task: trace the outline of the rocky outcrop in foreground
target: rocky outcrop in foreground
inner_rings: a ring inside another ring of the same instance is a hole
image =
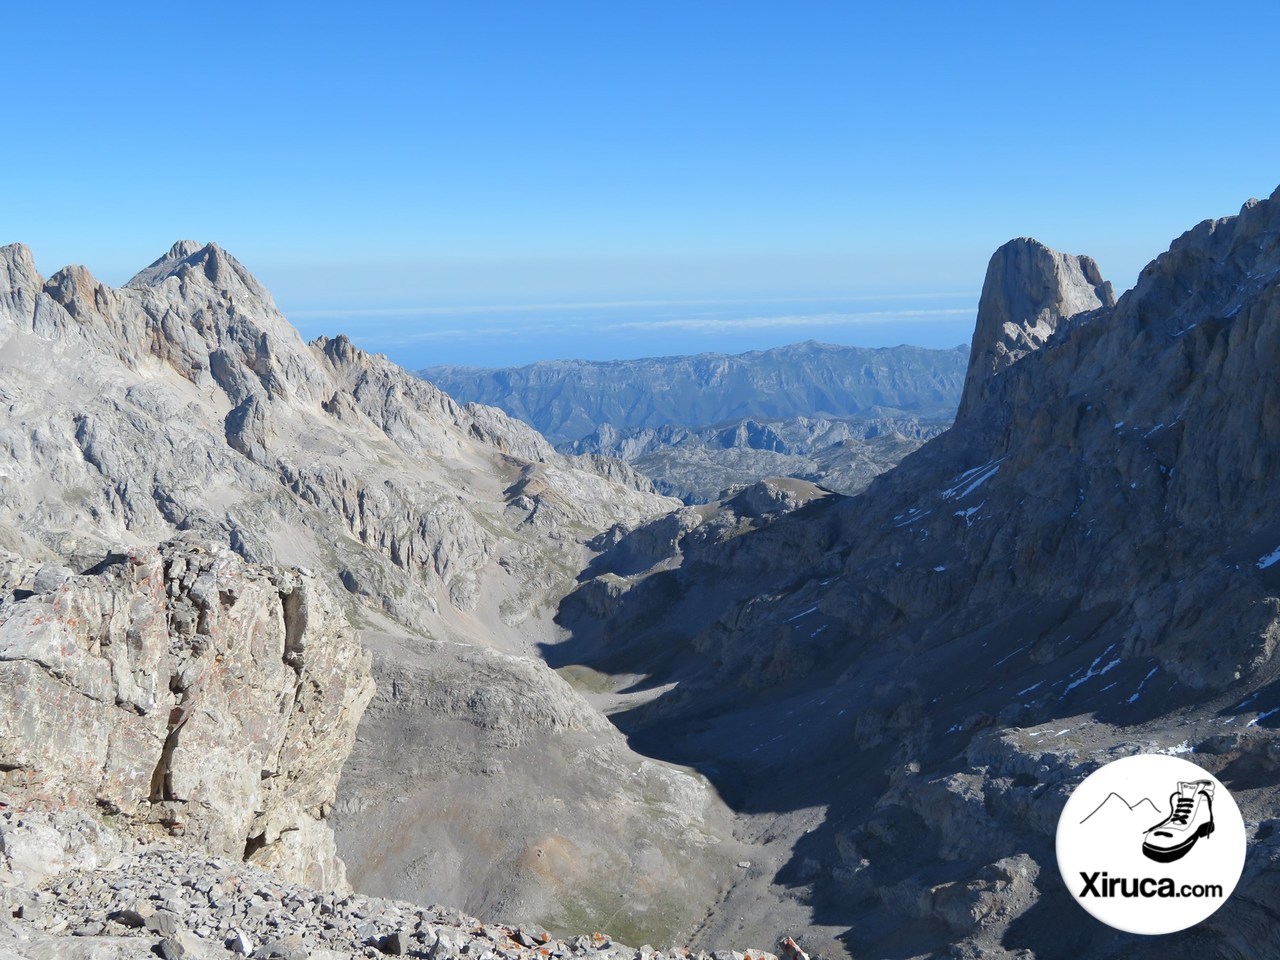
[[[0,884],[0,957],[71,960],[227,960],[239,956],[267,960],[340,960],[402,956],[441,960],[776,960],[777,956],[763,950],[703,952],[628,947],[599,932],[560,939],[534,923],[521,926],[489,923],[437,904],[427,906],[289,883],[278,875],[235,860],[177,852],[162,844],[140,844],[90,818],[71,814],[18,813],[0,812],[0,881],[16,876],[40,861],[58,868],[41,887]]]
[[[308,572],[250,565],[225,549],[171,541],[158,548],[110,555],[84,576],[58,565],[33,565],[11,557],[0,564],[6,594],[0,599],[0,750],[5,800],[11,807],[98,810],[117,830],[140,840],[169,839],[183,849],[270,866],[284,877],[326,889],[346,887],[345,873],[326,820],[335,798],[339,772],[355,740],[357,724],[374,690],[368,658],[334,596]]]

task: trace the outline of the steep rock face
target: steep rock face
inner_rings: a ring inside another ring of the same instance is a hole
[[[1016,325],[1057,325],[1045,338],[1010,335],[999,372],[974,374],[956,424],[851,499],[828,498],[744,525],[723,516],[679,531],[640,568],[630,539],[649,544],[651,524],[619,535],[560,611],[575,634],[561,661],[625,675],[642,671],[663,695],[613,716],[636,745],[703,770],[755,827],[741,828],[789,849],[787,862],[730,892],[705,929],[728,939],[789,920],[843,933],[831,951],[878,955],[1173,957],[1268,954],[1280,947],[1267,920],[1280,883],[1274,856],[1280,617],[1278,471],[1280,388],[1268,372],[1280,362],[1280,193],[1231,217],[1198,225],[1143,271],[1135,288],[1110,307],[1083,266],[1087,290],[1074,301],[1055,273],[1060,256],[996,257],[987,290],[1042,290],[994,313]],[[1225,780],[1243,809],[1251,836],[1245,878],[1227,905],[1202,926],[1153,944],[1082,923],[1053,866],[1053,830],[1069,790],[1101,763],[1132,752],[1183,751]],[[810,911],[798,920],[788,899],[799,891]]]
[[[101,808],[140,840],[170,836],[189,849],[269,864],[284,876],[322,888],[345,887],[344,871],[325,820],[334,800],[340,767],[354,741],[357,724],[374,690],[367,657],[334,597],[307,573],[254,567],[223,550],[170,542],[159,549],[109,556],[96,571],[78,577],[64,567],[32,566],[10,558],[2,576],[12,589],[0,605],[0,761],[8,803],[37,808]]]
[[[1115,299],[1110,283],[1104,280],[1095,261],[1088,257],[1061,254],[1028,237],[1009,241],[995,252],[989,264],[983,286],[960,409],[961,417],[981,403],[988,380],[1047,341],[1063,321],[1085,312],[1114,305]]]

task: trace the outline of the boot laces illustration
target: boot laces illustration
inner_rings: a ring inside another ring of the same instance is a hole
[[[1149,859],[1165,863],[1175,861],[1186,855],[1200,838],[1210,836],[1214,830],[1212,806],[1213,782],[1203,781],[1179,782],[1177,791],[1170,795],[1170,815],[1144,833],[1143,852]]]

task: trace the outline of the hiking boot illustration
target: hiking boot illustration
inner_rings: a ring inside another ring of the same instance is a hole
[[[1211,781],[1201,780],[1192,782],[1179,782],[1178,790],[1170,796],[1171,813],[1167,818],[1146,831],[1142,849],[1145,856],[1155,861],[1165,863],[1176,861],[1187,854],[1199,838],[1211,835],[1214,830],[1212,803],[1214,785]]]

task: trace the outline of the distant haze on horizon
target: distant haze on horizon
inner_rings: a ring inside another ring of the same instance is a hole
[[[972,333],[977,295],[943,294],[932,296],[792,298],[598,302],[559,304],[504,304],[356,312],[338,310],[296,311],[287,315],[306,339],[345,331],[363,349],[384,354],[403,367],[414,370],[436,365],[503,367],[554,359],[613,360],[706,353],[735,354],[809,340],[868,347],[887,347],[905,344],[942,349],[968,343]]]
[[[1280,7],[1270,3],[1125,5],[1079,2],[1070,11],[1024,4],[675,3],[395,3],[364,8],[319,2],[304,9],[227,0],[212,18],[203,7],[166,7],[165,14],[78,2],[61,5],[55,43],[44,10],[25,4],[6,10],[7,66],[27,93],[6,103],[6,120],[22,144],[0,155],[0,242],[28,243],[44,273],[78,262],[117,285],[182,238],[217,241],[253,271],[307,336],[340,332],[403,363],[513,364],[543,357],[599,358],[752,349],[810,338],[848,344],[952,346],[968,340],[987,258],[1010,237],[1033,236],[1056,249],[1093,256],[1119,292],[1191,222],[1233,214],[1247,197],[1269,195],[1280,180],[1280,127],[1269,121],[1280,86],[1265,40],[1280,32]]]

